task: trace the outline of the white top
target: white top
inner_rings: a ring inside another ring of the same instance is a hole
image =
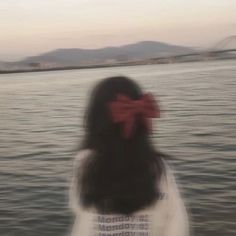
[[[107,215],[98,213],[95,209],[83,209],[83,207],[77,203],[78,201],[78,195],[76,190],[77,184],[77,171],[81,164],[83,159],[92,151],[90,150],[84,150],[79,152],[74,161],[74,171],[70,187],[69,196],[69,204],[71,209],[75,214],[75,220],[70,235],[73,236],[189,236],[188,216],[173,175],[169,167],[165,163],[166,169],[166,176],[162,176],[160,184],[161,198],[152,206],[136,212],[130,216],[118,214],[111,214]]]

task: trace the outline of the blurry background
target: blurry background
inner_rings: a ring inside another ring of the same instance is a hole
[[[162,112],[162,118],[155,121],[154,126],[153,141],[160,150],[173,156],[171,163],[176,171],[176,175],[191,216],[191,225],[195,236],[233,236],[236,232],[234,216],[236,211],[235,202],[236,191],[235,180],[236,167],[235,158],[236,149],[235,144],[236,132],[235,128],[236,98],[235,94],[236,78],[235,41],[236,1],[210,0],[193,2],[184,0],[168,1],[138,1],[128,0],[124,1],[92,0],[70,1],[60,0],[52,2],[44,0],[38,2],[34,0],[7,0],[0,3],[1,26],[0,51],[0,212],[0,234],[6,236],[22,235],[27,236],[53,235],[64,236],[69,230],[73,219],[67,204],[67,194],[73,161],[78,145],[83,137],[83,114],[92,86],[101,79],[108,76],[121,75],[132,76],[144,89],[153,93],[160,101]],[[35,72],[6,74],[12,72],[57,69],[72,67],[91,67],[90,69]]]

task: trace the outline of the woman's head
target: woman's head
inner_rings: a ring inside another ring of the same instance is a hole
[[[82,148],[85,149],[92,149],[94,154],[87,158],[84,164],[82,173],[78,182],[81,187],[80,198],[84,207],[94,206],[101,211],[108,212],[125,213],[129,214],[152,203],[158,198],[159,194],[158,182],[162,173],[162,163],[161,158],[162,154],[154,150],[148,137],[147,130],[139,114],[136,114],[134,118],[134,125],[131,137],[127,139],[123,137],[122,133],[123,123],[113,123],[111,116],[111,112],[109,108],[109,104],[116,99],[117,95],[120,94],[127,96],[132,100],[137,100],[141,98],[143,93],[140,87],[133,81],[126,77],[112,77],[103,80],[93,90],[86,114],[85,118],[86,132]]]
[[[89,148],[98,150],[102,150],[103,144],[106,146],[113,141],[117,141],[130,142],[130,141],[141,137],[147,139],[147,133],[140,118],[136,114],[132,135],[130,140],[125,140],[122,135],[122,129],[124,124],[120,123],[114,123],[111,116],[111,112],[109,108],[109,103],[115,100],[118,94],[124,95],[132,100],[136,100],[142,97],[143,93],[140,87],[132,80],[126,77],[119,76],[117,77],[111,77],[103,80],[97,84],[92,92],[89,104],[86,112],[85,121],[86,133],[87,137],[86,141]]]

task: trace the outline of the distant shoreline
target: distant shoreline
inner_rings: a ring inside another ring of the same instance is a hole
[[[8,71],[7,70],[3,71],[0,70],[0,74],[5,74],[22,73],[39,72],[52,71],[69,70],[89,69],[102,68],[113,67],[124,66],[126,65],[95,65],[93,66],[79,66],[57,67],[51,68],[33,69],[23,69]],[[127,66],[129,66],[128,64]]]
[[[153,65],[172,64],[180,63],[199,62],[205,62],[201,60],[190,60],[188,61],[179,61],[168,63],[150,63],[143,61],[139,61],[115,64],[104,64],[100,65],[82,66],[76,66],[60,67],[48,68],[28,69],[9,70],[0,70],[0,75],[3,74],[9,74],[22,73],[41,72],[53,71],[70,70],[90,69],[104,68],[121,67],[133,66],[146,65]],[[216,58],[218,59],[207,60],[210,61],[229,60],[235,60],[236,58]]]

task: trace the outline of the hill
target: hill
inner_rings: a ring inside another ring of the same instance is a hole
[[[140,60],[143,60],[155,57],[165,56],[193,52],[193,49],[186,47],[168,44],[166,43],[150,41],[144,41],[133,44],[126,45],[118,47],[108,47],[97,49],[82,49],[78,48],[60,49],[55,50],[35,56],[27,58],[17,63],[25,65],[38,66],[36,65],[45,66],[81,66],[112,63]]]

